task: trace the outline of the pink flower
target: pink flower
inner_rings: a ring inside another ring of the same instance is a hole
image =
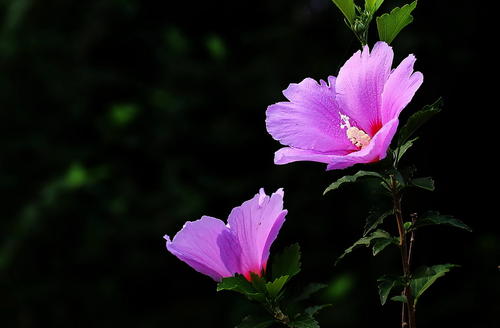
[[[297,84],[291,84],[283,93],[289,101],[276,103],[268,107],[266,114],[266,124],[268,132],[277,140],[288,147],[282,148],[275,153],[275,164],[284,164],[297,161],[314,161],[328,164],[327,170],[346,168],[358,163],[368,163],[378,161],[385,158],[389,146],[398,126],[400,112],[411,100],[423,81],[423,74],[412,71],[416,58],[412,54],[402,61],[398,67],[392,70],[393,52],[392,48],[384,42],[377,42],[371,52],[366,45],[362,51],[356,52],[341,68],[337,78],[332,76],[328,77],[328,83],[322,80],[318,83],[309,77]]]
[[[287,211],[283,209],[283,199],[284,193],[281,188],[270,196],[265,195],[264,189],[260,189],[258,194],[238,207],[234,208],[229,215],[228,224],[216,218],[205,216],[196,221],[186,222],[184,226],[171,241],[169,236],[165,235],[167,250],[197,271],[209,276],[219,282],[222,278],[232,276],[238,273],[244,275],[249,281],[253,272],[260,276],[266,269],[267,262],[272,244],[276,238],[281,227],[284,222]]]

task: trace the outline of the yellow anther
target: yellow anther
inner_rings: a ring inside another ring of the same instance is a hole
[[[342,123],[340,125],[341,129],[347,128],[346,133],[349,140],[356,146],[362,148],[366,147],[370,143],[371,139],[367,133],[360,129],[356,127],[351,126],[348,116],[343,114],[339,113],[341,118]]]

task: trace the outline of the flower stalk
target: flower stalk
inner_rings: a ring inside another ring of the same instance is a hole
[[[401,254],[402,265],[404,278],[407,283],[406,284],[403,293],[407,301],[402,303],[402,320],[401,324],[402,328],[407,326],[410,328],[416,328],[416,311],[412,294],[411,288],[408,282],[411,278],[411,256],[414,240],[414,233],[412,232],[411,234],[409,247],[408,248],[407,233],[404,224],[402,208],[402,195],[397,180],[392,174],[390,177],[390,189],[393,201],[393,209],[397,224],[399,236],[399,246]],[[415,220],[413,216],[411,220]]]

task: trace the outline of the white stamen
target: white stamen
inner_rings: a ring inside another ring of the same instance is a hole
[[[367,133],[360,129],[356,127],[351,126],[349,117],[339,112],[340,117],[343,123],[339,124],[341,129],[347,128],[346,133],[349,140],[356,146],[362,148],[366,147],[370,143],[371,139]]]

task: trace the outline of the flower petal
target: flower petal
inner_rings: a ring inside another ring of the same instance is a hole
[[[267,131],[277,140],[284,144],[292,147],[326,152],[344,150],[356,150],[346,136],[345,130],[340,129],[341,121],[338,105],[335,100],[335,77],[331,76],[328,78],[329,84],[323,81],[318,84],[315,80],[308,78],[297,84],[291,84],[283,93],[290,102],[282,102],[269,106],[266,112],[266,123]]]
[[[351,153],[345,156],[332,156],[332,162],[328,165],[327,170],[339,169],[343,169],[359,163],[369,163],[383,159],[387,156],[387,151],[398,126],[399,121],[397,118],[390,121],[378,131],[368,146],[356,152]]]
[[[193,222],[187,222],[171,241],[169,237],[165,235],[167,250],[199,272],[205,274],[218,281],[225,277],[233,276],[238,270],[240,266],[239,259],[239,246],[233,235],[222,221],[212,217],[204,216],[200,219]]]
[[[381,96],[386,82],[389,76],[393,59],[393,52],[391,47],[385,42],[377,42],[370,53],[368,46],[365,46],[362,51],[356,52],[344,65],[340,70],[336,83],[337,100],[340,107],[351,119],[355,120],[358,126],[372,137],[381,128],[382,124],[380,116],[380,110],[382,103]]]
[[[233,209],[229,215],[228,224],[229,227],[236,237],[241,248],[241,266],[239,272],[249,278],[251,272],[260,275],[266,268],[270,248],[285,220],[286,210],[283,210],[283,190],[281,189],[274,193],[270,197],[266,195],[262,188],[251,200],[245,202],[240,206]]]
[[[401,112],[411,100],[416,92],[423,82],[423,75],[419,72],[414,72],[413,68],[416,58],[412,55],[408,55],[390,75],[385,85],[382,95],[382,100],[381,115],[383,124],[393,119],[398,117]]]
[[[307,150],[299,149],[291,147],[285,147],[278,150],[275,154],[274,163],[280,165],[298,161],[311,161],[324,163],[328,164],[332,162],[332,159],[338,157],[331,154],[327,154],[311,150]],[[343,153],[341,152],[336,152],[337,155],[347,154],[348,152]]]

